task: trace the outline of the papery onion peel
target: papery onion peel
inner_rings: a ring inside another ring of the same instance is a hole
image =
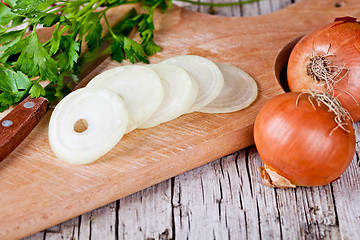
[[[331,95],[290,92],[278,95],[267,102],[260,111],[256,119],[254,127],[254,138],[256,147],[265,167],[261,168],[262,177],[265,184],[282,188],[300,186],[315,186],[326,185],[339,178],[342,173],[347,169],[354,155],[356,142],[354,130],[346,110],[340,108],[342,105],[331,103],[337,99],[332,99]],[[330,110],[328,106],[340,109]],[[322,100],[319,96],[324,96]]]

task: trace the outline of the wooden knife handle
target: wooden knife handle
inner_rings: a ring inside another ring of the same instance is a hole
[[[30,98],[30,96],[24,100],[9,113],[5,117],[0,120],[0,162],[18,146],[26,137],[37,124],[40,120],[45,114],[48,108],[48,100],[42,97],[36,98]]]

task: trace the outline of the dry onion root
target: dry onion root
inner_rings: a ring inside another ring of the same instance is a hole
[[[281,94],[268,101],[260,111],[256,119],[254,127],[254,138],[256,147],[261,158],[265,166],[260,169],[263,181],[267,186],[285,188],[299,186],[315,186],[326,185],[339,178],[349,165],[354,155],[356,142],[354,130],[348,114],[341,107],[331,95],[303,93],[292,92]]]
[[[356,22],[356,18],[346,17],[338,18],[332,23],[318,29],[304,36],[296,45],[293,49],[289,57],[287,73],[288,83],[290,90],[294,92],[306,91],[308,90],[328,92],[333,95],[337,96],[343,107],[349,111],[352,117],[355,122],[360,120],[360,26],[360,22]]]

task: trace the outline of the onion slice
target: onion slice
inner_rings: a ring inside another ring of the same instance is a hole
[[[108,89],[88,87],[76,90],[65,97],[55,108],[51,116],[49,124],[49,140],[51,148],[57,157],[66,162],[73,164],[84,164],[92,162],[98,159],[114,147],[123,136],[127,128],[128,120],[128,116],[125,104],[121,97]],[[84,129],[76,129],[81,122],[84,125]]]
[[[166,63],[173,64],[182,68],[189,73],[190,76],[197,82],[199,89],[199,93],[196,100],[194,104],[189,111],[190,112],[197,111],[207,105],[217,97],[221,90],[224,84],[224,80],[223,75],[217,65],[211,61],[203,57],[192,55],[185,55],[183,56],[178,56],[167,59],[162,62]]]
[[[231,112],[238,111],[247,107],[256,99],[258,92],[257,84],[253,78],[248,74],[242,70],[234,66],[221,63],[216,64],[224,75],[224,86],[218,96],[210,103],[204,107],[199,110],[199,112],[210,113],[227,113]]]
[[[94,86],[98,86],[105,87],[115,92],[123,98],[127,107],[130,116],[130,120],[127,132],[129,132],[137,128],[153,115],[162,102],[164,95],[163,87],[160,79],[156,73],[148,67],[136,65],[128,65],[114,68],[106,71],[93,78],[88,84],[89,87]]]
[[[198,93],[198,88],[197,84],[189,75],[186,71],[181,68],[171,64],[164,63],[160,63],[146,66],[148,67],[157,73],[161,80],[164,88],[164,98],[161,104],[154,114],[138,128],[146,128],[153,127],[164,122],[169,121],[189,111],[191,107],[194,103],[197,97]]]

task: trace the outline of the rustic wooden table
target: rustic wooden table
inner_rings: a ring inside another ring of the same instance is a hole
[[[28,237],[25,240],[77,239],[202,239],[360,239],[360,162],[359,158],[360,150],[360,123],[354,123],[357,135],[357,152],[350,166],[340,180],[326,186],[309,188],[301,187],[283,190],[265,187],[261,182],[258,167],[262,165],[261,161],[254,146],[244,149],[134,194]],[[177,4],[193,10],[213,14],[228,16],[250,16],[269,13],[294,3],[294,0],[263,0],[259,2],[233,7],[211,8],[173,1]],[[221,1],[211,0],[211,2],[229,2],[229,0]],[[340,7],[343,2],[333,2]]]

